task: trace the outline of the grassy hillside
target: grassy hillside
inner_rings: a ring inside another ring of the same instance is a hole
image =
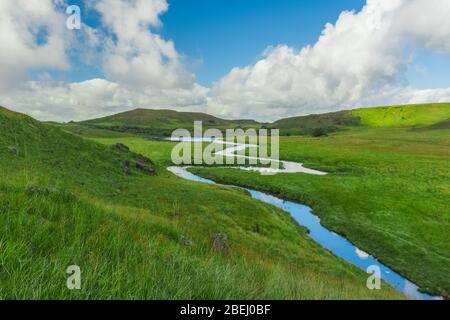
[[[84,137],[102,137],[106,138],[111,137],[129,137],[134,135],[130,133],[108,130],[91,126],[75,123],[59,124],[61,123],[48,123],[49,125],[58,127],[65,131]]]
[[[441,124],[439,128],[446,124],[450,118],[450,103],[443,103],[439,104],[407,105],[357,109],[332,113],[287,118],[275,122],[269,127],[279,128],[282,135],[304,135],[321,136],[345,129],[357,126],[380,127],[420,127]]]
[[[106,299],[110,298],[133,299],[322,299],[393,299],[403,297],[384,284],[382,291],[369,291],[365,286],[367,275],[337,258],[311,241],[304,230],[296,225],[289,216],[273,207],[254,201],[245,193],[240,190],[189,182],[174,176],[165,170],[173,144],[127,137],[100,139],[104,145],[64,132],[56,126],[45,125],[28,117],[1,108],[0,116],[0,299]],[[136,153],[111,146],[118,142],[127,143],[132,149],[149,157],[155,162],[157,176],[150,176],[132,166],[129,173],[124,172],[122,164],[125,159],[132,164],[141,159]],[[66,288],[66,267],[76,264],[82,269],[82,290],[72,292]],[[219,232],[228,236],[229,253],[214,250],[211,239]]]
[[[180,128],[187,129],[193,131],[194,121],[202,121],[205,128],[211,127],[221,129],[240,127],[259,127],[258,123],[252,120],[226,120],[202,113],[180,112],[169,110],[159,110],[138,109],[134,110],[102,118],[82,122],[81,124],[93,127],[138,134],[143,134],[161,136],[170,136],[173,130]]]
[[[448,120],[450,117],[450,103],[442,103],[440,104],[409,105],[369,108],[352,110],[351,113],[354,117],[358,117],[360,120],[362,125],[373,127],[406,127],[431,125]]]
[[[298,137],[281,138],[280,153],[283,159],[305,163],[308,167],[329,172],[327,176],[321,177],[299,174],[280,174],[273,176],[261,176],[256,173],[227,169],[193,168],[194,173],[226,183],[238,184],[276,194],[282,197],[310,205],[320,217],[323,224],[340,234],[344,235],[363,250],[372,254],[431,293],[450,296],[450,245],[448,241],[450,230],[450,130],[434,128],[415,130],[407,128],[378,128],[357,127],[322,138]]]
[[[435,130],[442,129],[450,129],[450,118],[444,121],[429,125],[430,126],[427,126],[419,128],[420,129],[425,129],[423,130],[432,129],[437,129]]]
[[[204,128],[217,128],[221,130],[229,128],[267,128],[280,129],[280,134],[285,136],[304,135],[319,137],[358,126],[379,127],[406,127],[445,126],[450,118],[450,103],[442,103],[440,104],[406,105],[402,106],[380,107],[359,109],[286,118],[270,123],[261,123],[251,120],[226,120],[202,113],[179,112],[168,110],[158,110],[138,109],[103,118],[95,119],[77,123],[72,123],[64,125],[65,130],[86,136],[101,136],[108,137],[112,135],[108,132],[118,132],[129,136],[135,134],[147,136],[165,137],[170,136],[174,129],[183,128],[193,131],[194,121],[203,121]],[[103,130],[102,134],[99,130]]]
[[[280,133],[283,135],[307,135],[320,136],[335,132],[345,127],[359,126],[360,120],[356,117],[352,116],[351,112],[347,111],[340,111],[342,112],[329,113],[317,115],[302,116],[298,117],[287,118],[277,121],[270,125],[271,128],[280,129]]]

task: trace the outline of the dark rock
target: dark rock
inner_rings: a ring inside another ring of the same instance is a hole
[[[19,153],[18,149],[16,147],[12,146],[11,146],[9,147],[8,148],[9,152],[15,156],[17,156]]]
[[[183,236],[182,236],[180,241],[182,245],[187,246],[193,246],[193,241]]]
[[[130,168],[130,161],[128,160],[124,160],[121,162],[121,166],[124,173],[128,175],[131,173]]]
[[[212,245],[213,249],[226,255],[228,255],[230,250],[229,242],[228,239],[227,235],[222,233],[217,233],[219,234],[214,234],[212,237]]]
[[[141,171],[149,175],[155,175],[156,173],[155,169],[151,167],[141,163],[137,162],[136,164],[136,168]]]
[[[121,143],[118,143],[113,146],[113,147],[118,150],[122,152],[128,152],[130,150],[129,147],[128,147],[125,145]]]
[[[52,193],[56,192],[56,189],[45,187],[31,185],[27,185],[26,190],[25,190],[28,195],[41,195],[46,196]]]
[[[138,154],[137,156],[137,160],[139,163],[148,164],[154,165],[153,161],[147,157],[141,154]]]

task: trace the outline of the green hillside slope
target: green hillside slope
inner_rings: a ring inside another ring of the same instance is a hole
[[[337,131],[342,128],[350,126],[357,126],[360,124],[360,120],[356,117],[352,116],[351,112],[347,111],[341,111],[339,112],[295,117],[282,119],[277,121],[270,125],[270,127],[280,129],[280,133],[283,135],[313,135],[318,136]]]
[[[225,120],[204,113],[184,112],[179,112],[171,110],[161,110],[138,109],[102,118],[85,121],[80,123],[81,124],[98,128],[109,129],[116,131],[164,136],[170,136],[173,130],[180,128],[187,129],[193,131],[194,121],[202,121],[205,128],[211,127],[221,129],[240,127],[259,127],[258,122],[251,120]]]
[[[445,126],[450,117],[450,103],[410,105],[366,108],[327,113],[285,118],[271,123],[261,123],[251,120],[225,120],[203,113],[179,112],[168,110],[160,110],[138,109],[102,118],[90,120],[78,123],[72,123],[64,125],[65,130],[78,134],[96,136],[110,136],[110,133],[102,133],[97,130],[107,130],[131,135],[135,134],[164,137],[170,136],[175,129],[182,128],[192,131],[194,121],[203,121],[203,128],[217,128],[221,130],[229,128],[266,128],[279,129],[281,135],[287,136],[298,135],[324,136],[331,133],[358,126],[379,127],[419,127],[434,126],[438,128]]]
[[[360,109],[352,110],[351,113],[354,117],[358,117],[361,121],[362,125],[373,127],[406,127],[431,125],[448,120],[450,117],[450,103],[443,103],[439,104],[433,104],[411,105],[395,106],[371,108]]]
[[[338,131],[345,128],[358,126],[381,127],[417,127],[434,125],[438,128],[445,126],[446,122],[450,119],[450,103],[443,103],[439,104],[406,105],[356,109],[352,110],[321,114],[287,118],[279,120],[269,126],[273,128],[279,128],[283,135],[308,135],[319,136]],[[442,123],[442,125],[437,124]]]
[[[112,145],[102,145],[62,131],[59,127],[45,125],[28,117],[1,108],[0,116],[0,299],[210,299],[386,299],[403,298],[385,285],[381,291],[371,291],[366,288],[366,274],[342,261],[310,240],[304,229],[298,227],[288,215],[270,206],[254,201],[245,193],[239,190],[190,182],[177,178],[165,170],[173,144],[133,138],[110,139],[104,142]],[[151,176],[136,168],[135,163],[143,160],[141,156],[123,147],[115,147],[116,142],[126,142],[136,151],[153,159],[157,175]],[[71,265],[79,265],[82,271],[82,290],[71,291],[66,288],[66,268]],[[227,252],[215,250],[211,239],[219,233],[227,236]],[[128,170],[124,170],[124,160],[130,163]]]

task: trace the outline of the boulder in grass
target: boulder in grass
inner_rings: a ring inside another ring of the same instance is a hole
[[[193,241],[183,236],[182,236],[180,240],[181,244],[185,246],[192,246],[194,245]]]
[[[124,173],[128,175],[131,173],[130,168],[130,161],[128,160],[124,160],[121,162],[121,166]]]
[[[18,149],[14,146],[10,146],[9,148],[8,146],[8,149],[11,154],[15,156],[18,156],[19,154],[19,153]]]
[[[130,150],[129,147],[121,143],[118,143],[113,146],[113,147],[118,150],[122,152],[128,152]]]
[[[136,163],[136,168],[141,171],[149,175],[154,176],[156,173],[155,169],[150,166],[144,164],[139,162]]]
[[[153,161],[147,157],[141,154],[138,154],[137,157],[137,161],[140,163],[145,164],[149,164],[154,165]]]
[[[213,235],[211,240],[212,242],[212,246],[214,250],[222,253],[226,255],[228,255],[230,251],[230,248],[228,239],[227,235],[222,233],[218,233]]]

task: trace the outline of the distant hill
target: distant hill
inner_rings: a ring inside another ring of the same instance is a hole
[[[178,128],[184,128],[192,131],[194,121],[203,121],[203,128],[216,128],[223,130],[230,128],[267,128],[280,129],[281,135],[304,135],[321,136],[347,128],[360,126],[375,127],[407,127],[436,129],[447,128],[450,117],[450,103],[411,105],[365,108],[328,113],[285,118],[271,123],[262,123],[252,120],[226,120],[204,113],[182,112],[163,110],[138,109],[102,118],[64,125],[65,130],[82,135],[89,134],[102,135],[101,131],[107,130],[122,134],[140,134],[152,136],[170,136],[173,131]]]
[[[80,124],[86,125],[98,128],[108,129],[121,132],[138,133],[162,136],[170,136],[173,130],[180,128],[193,130],[194,121],[203,121],[203,128],[214,128],[223,129],[240,127],[244,128],[259,127],[259,123],[253,120],[227,120],[218,118],[214,116],[203,113],[189,112],[179,112],[171,110],[162,110],[137,109],[106,117],[81,122]]]
[[[450,103],[441,103],[438,104],[405,105],[355,109],[331,113],[295,117],[279,120],[270,125],[270,127],[279,128],[282,134],[293,135],[309,135],[318,136],[339,130],[346,127],[358,126],[377,127],[424,127],[437,129],[448,127],[448,122],[450,118]]]
[[[340,111],[340,112],[294,117],[282,119],[277,121],[270,125],[271,128],[279,128],[282,135],[308,135],[319,136],[336,131],[343,127],[354,126],[360,125],[360,119],[352,115],[350,111]]]

